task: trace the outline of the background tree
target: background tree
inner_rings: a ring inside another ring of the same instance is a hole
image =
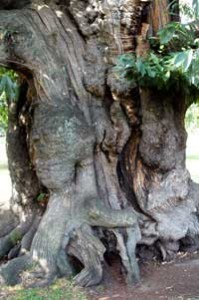
[[[7,128],[8,122],[8,106],[10,101],[17,101],[18,95],[18,93],[17,74],[12,71],[8,70],[4,68],[0,68],[0,129],[3,135],[4,134],[5,134]]]
[[[184,127],[184,117],[188,105],[185,93],[179,89],[170,88],[164,92],[155,85],[146,88],[138,82],[133,83],[121,79],[114,68],[119,54],[135,52],[136,57],[146,57],[151,47],[146,37],[154,35],[170,21],[167,1],[119,0],[22,1],[2,0],[0,6],[0,40],[1,44],[0,63],[18,73],[21,83],[18,101],[9,105],[7,138],[9,166],[13,187],[13,195],[11,201],[11,209],[18,218],[18,225],[0,236],[0,257],[7,255],[10,260],[1,270],[2,281],[13,284],[19,281],[23,270],[33,266],[26,276],[37,283],[44,284],[51,282],[58,276],[71,276],[74,271],[74,257],[82,263],[83,269],[74,279],[79,285],[86,286],[99,283],[103,275],[102,264],[105,253],[113,252],[120,255],[123,269],[129,283],[139,280],[139,272],[135,255],[136,244],[141,252],[143,244],[159,250],[164,258],[171,257],[184,245],[198,245],[199,224],[198,219],[198,186],[191,179],[185,165],[186,133]]]

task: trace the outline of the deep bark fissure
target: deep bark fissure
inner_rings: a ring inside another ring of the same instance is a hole
[[[9,126],[17,125],[17,130],[8,137],[11,164],[18,159],[22,171],[19,175],[11,167],[11,177],[18,190],[17,211],[27,215],[27,230],[15,229],[20,235],[10,247],[9,259],[19,254],[1,269],[1,278],[8,283],[15,284],[20,280],[21,271],[36,262],[35,270],[29,272],[29,276],[39,285],[50,283],[58,276],[72,276],[74,272],[70,257],[74,257],[82,263],[83,269],[75,277],[76,283],[85,286],[93,285],[102,281],[104,253],[113,252],[120,256],[127,282],[131,283],[139,280],[139,273],[136,257],[136,244],[159,248],[164,259],[175,254],[178,250],[182,239],[186,237],[196,240],[199,232],[198,213],[198,186],[193,184],[185,168],[185,134],[183,121],[185,110],[183,95],[168,95],[133,87],[119,78],[113,68],[117,55],[135,50],[138,56],[149,47],[141,35],[144,27],[148,28],[150,24],[141,24],[147,21],[147,17],[141,18],[145,5],[142,0],[110,1],[91,1],[85,2],[72,0],[67,3],[67,14],[64,2],[58,6],[53,3],[39,5],[33,1],[31,9],[0,11],[1,26],[7,30],[2,32],[0,61],[8,66],[13,61],[13,69],[20,71],[20,65],[25,65],[32,78],[26,78],[28,82],[28,92],[23,94],[23,105],[19,109],[29,121],[23,127],[14,110],[14,119],[9,121]],[[168,16],[161,14],[161,23],[157,24],[156,16],[161,4],[155,0],[155,8],[150,10],[151,30],[155,32],[168,20]],[[35,199],[43,190],[49,195],[43,199],[49,203],[37,205]],[[14,153],[13,140],[19,149]],[[13,270],[18,272],[12,279]],[[21,239],[21,250],[17,247]],[[180,98],[180,105],[175,98]]]

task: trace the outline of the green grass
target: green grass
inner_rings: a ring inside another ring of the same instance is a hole
[[[79,288],[74,286],[72,282],[65,279],[61,279],[56,281],[56,283],[49,287],[43,288],[25,289],[20,286],[19,287],[9,288],[6,287],[1,290],[0,288],[0,299],[13,300],[88,300],[88,299],[85,293]],[[2,297],[3,294],[3,299]]]

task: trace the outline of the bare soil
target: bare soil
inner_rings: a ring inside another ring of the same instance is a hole
[[[165,299],[176,300],[189,299],[194,300],[199,299],[199,251],[191,254],[179,254],[175,262],[162,263],[154,261],[141,264],[141,282],[133,287],[129,287],[125,284],[123,276],[121,273],[118,261],[113,262],[112,266],[108,267],[109,275],[106,275],[104,281],[101,286],[94,289],[89,289],[88,296],[90,300],[148,300]]]

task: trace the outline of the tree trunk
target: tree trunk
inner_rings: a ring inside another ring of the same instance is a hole
[[[2,1],[0,14],[1,38],[0,63],[19,72],[22,83],[19,101],[9,105],[9,127],[7,136],[9,165],[13,186],[13,195],[11,201],[12,210],[18,218],[18,225],[0,239],[0,257],[7,255],[10,260],[1,270],[1,280],[13,285],[20,281],[23,270],[34,264],[34,271],[28,271],[38,285],[38,275],[43,278],[39,284],[51,283],[57,276],[70,276],[75,273],[73,256],[79,261],[83,267],[80,273],[75,276],[76,283],[83,286],[98,284],[103,276],[104,253],[112,252],[119,254],[128,283],[137,282],[139,278],[139,270],[136,258],[136,245],[153,245],[161,251],[164,259],[176,253],[181,245],[187,241],[196,241],[199,232],[198,211],[198,186],[192,182],[185,166],[186,133],[184,127],[184,116],[187,107],[183,95],[163,95],[155,91],[141,90],[121,81],[113,69],[118,54],[136,51],[138,56],[148,51],[148,44],[142,40],[145,28],[157,31],[158,27],[155,17],[159,8],[157,0],[153,10],[146,1],[138,0],[110,1],[84,1],[72,0],[70,1],[49,1],[48,5],[41,1],[21,2],[20,8],[15,1]],[[162,14],[161,27],[168,21],[168,16]]]

